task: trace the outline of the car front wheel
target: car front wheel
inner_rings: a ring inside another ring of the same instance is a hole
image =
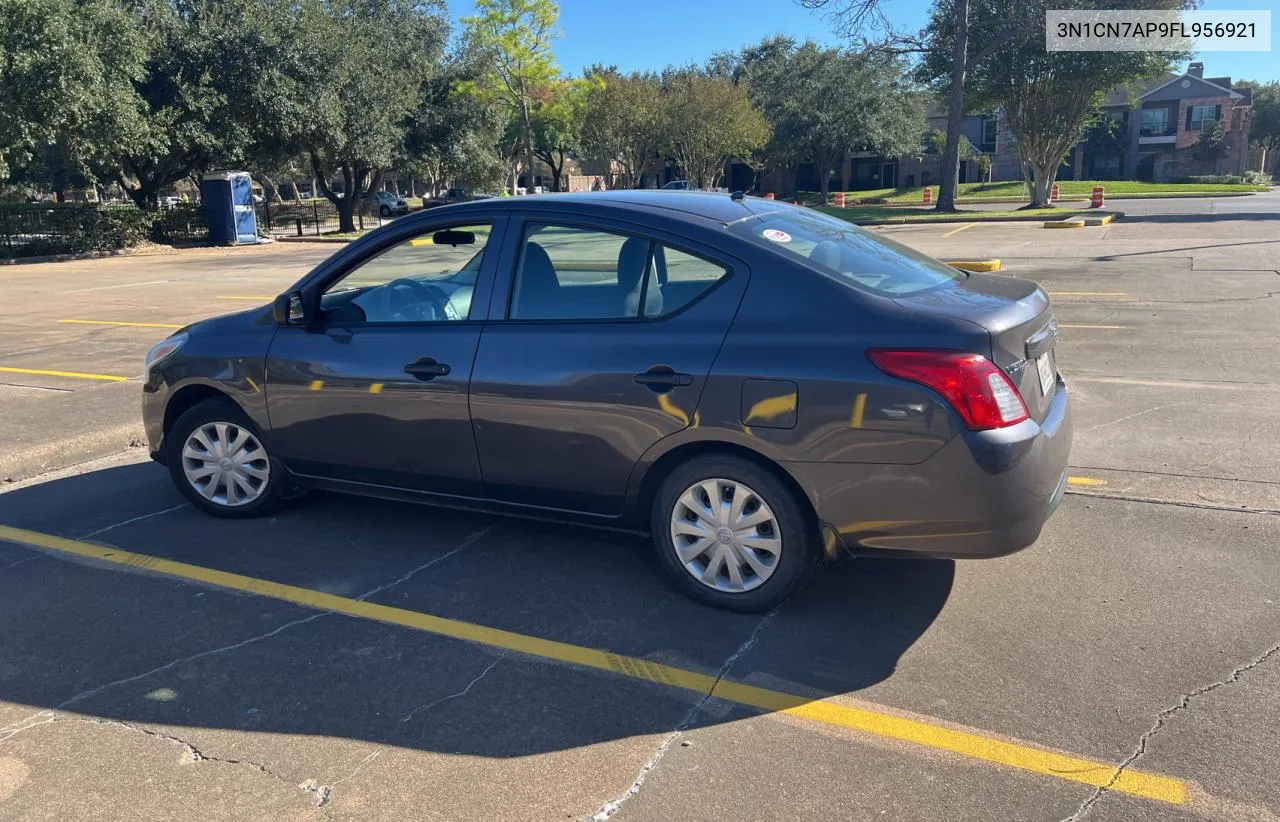
[[[379,210],[381,217],[386,218],[390,217],[391,211],[389,207],[385,205],[381,205]]]
[[[283,498],[282,490],[285,484],[284,470],[269,454],[257,430],[238,406],[228,399],[211,399],[200,403],[182,414],[174,423],[167,437],[168,447],[166,462],[173,480],[183,494],[198,508],[219,517],[242,518],[266,514],[278,507]]]
[[[661,484],[653,505],[651,530],[660,561],[679,588],[697,601],[736,611],[761,611],[771,609],[788,597],[798,586],[814,563],[816,536],[810,517],[792,490],[766,469],[742,458],[726,457],[698,457],[676,468]]]

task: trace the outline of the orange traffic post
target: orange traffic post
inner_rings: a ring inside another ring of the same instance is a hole
[[[774,200],[775,196],[773,192],[766,192],[765,194],[765,198],[769,200]]]
[[[1054,202],[1059,200],[1060,196],[1059,184],[1055,182],[1052,187],[1050,195],[1050,202]]]
[[[927,205],[932,203],[932,191],[930,187],[926,186],[923,190],[923,203]]]
[[[834,207],[842,209],[846,207],[846,194],[843,192],[836,192],[834,196]]]
[[[1096,185],[1093,190],[1090,204],[1090,208],[1099,208],[1103,207],[1104,199],[1104,187],[1101,185]]]

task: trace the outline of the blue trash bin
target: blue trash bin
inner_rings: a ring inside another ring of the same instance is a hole
[[[255,206],[253,196],[251,176],[247,172],[222,171],[205,174],[202,179],[201,194],[209,230],[210,244],[217,245],[254,244],[258,242]]]

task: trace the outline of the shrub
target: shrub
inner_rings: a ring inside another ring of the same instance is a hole
[[[1260,171],[1256,170],[1250,170],[1245,172],[1244,177],[1244,182],[1253,185],[1269,185],[1272,181],[1271,176]]]
[[[118,250],[135,245],[148,237],[156,216],[132,206],[114,206],[91,203],[73,204],[40,204],[0,205],[0,254],[12,257],[22,257]]]
[[[1199,184],[1239,184],[1243,182],[1242,176],[1231,174],[1216,174],[1214,175],[1194,175],[1187,178],[1189,182]]]

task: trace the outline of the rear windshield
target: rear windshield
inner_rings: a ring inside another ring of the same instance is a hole
[[[910,294],[957,281],[967,275],[895,241],[877,235],[839,219],[806,209],[787,209],[740,220],[729,225],[730,231],[761,246],[782,254],[795,256],[822,272],[879,294],[892,296]]]

